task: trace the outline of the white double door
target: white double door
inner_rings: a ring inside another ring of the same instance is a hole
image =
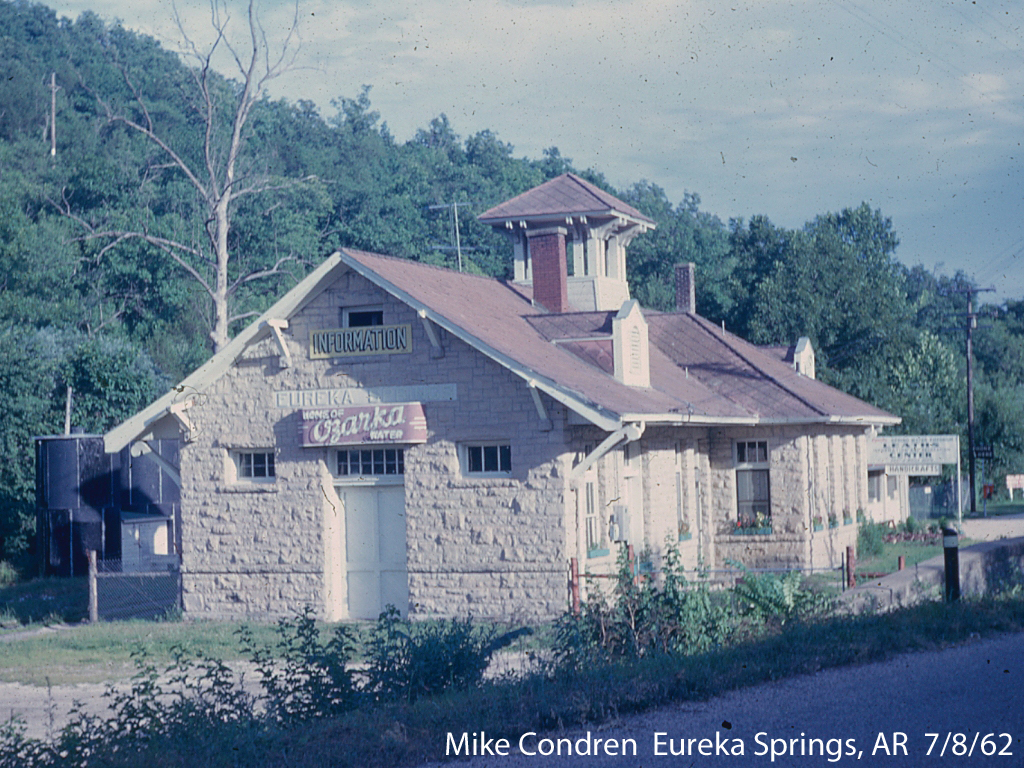
[[[406,615],[409,599],[407,562],[404,485],[379,485],[374,486],[342,486],[335,489],[345,509],[345,541],[348,614],[350,618],[365,619],[376,619],[388,604],[393,605]]]

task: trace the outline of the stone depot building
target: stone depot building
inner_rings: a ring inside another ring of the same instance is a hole
[[[570,562],[575,559],[582,573],[612,573],[622,544],[650,553],[655,571],[666,546],[676,546],[687,569],[739,561],[750,567],[837,567],[847,544],[856,543],[856,514],[869,506],[868,436],[899,419],[813,379],[813,352],[805,342],[787,350],[761,350],[695,314],[693,265],[677,265],[677,312],[643,310],[628,294],[625,253],[630,240],[655,226],[644,214],[569,173],[495,207],[480,218],[509,235],[515,266],[511,283],[348,249],[336,252],[178,387],[104,436],[106,452],[158,467],[166,517],[148,518],[156,537],[150,549],[179,553],[184,613],[196,617],[271,617],[292,614],[307,603],[328,619],[373,618],[389,603],[412,616],[552,617],[568,607]]]

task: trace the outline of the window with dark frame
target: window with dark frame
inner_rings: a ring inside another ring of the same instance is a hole
[[[736,479],[738,524],[740,528],[765,528],[771,526],[770,495],[770,485],[767,441],[737,441],[735,446],[736,450]]]
[[[511,447],[507,444],[466,445],[466,473],[471,474],[511,474]]]
[[[404,449],[398,448],[376,448],[372,449],[341,449],[337,453],[336,475],[344,477],[377,476],[395,476],[404,475]]]
[[[238,478],[247,480],[256,479],[270,479],[276,477],[275,459],[274,452],[246,452],[237,453],[238,467]]]
[[[358,307],[341,308],[340,317],[341,326],[347,328],[378,326],[383,325],[383,306],[364,306]]]

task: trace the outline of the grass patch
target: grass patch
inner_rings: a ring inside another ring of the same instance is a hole
[[[996,516],[1020,514],[1024,514],[1024,500],[1011,501],[1007,500],[1003,501],[997,501],[989,500],[984,504],[978,503],[978,514],[971,519],[977,519],[981,517],[983,507],[987,516]]]
[[[943,554],[943,547],[940,538],[937,542],[931,543],[908,541],[884,542],[882,546],[882,552],[875,556],[858,559],[856,565],[857,573],[878,573],[887,574],[896,572],[898,568],[898,558],[902,555],[905,559],[905,565],[908,569],[927,559]],[[961,546],[966,546],[967,539],[961,539]]]
[[[229,662],[244,658],[236,631],[242,626],[241,622],[178,622],[164,623],[139,620],[88,624],[62,630],[0,641],[0,680],[35,685],[46,685],[48,680],[53,685],[124,680],[134,673],[133,653],[142,648],[151,662],[161,669],[172,661],[172,649],[177,646]],[[256,641],[270,643],[275,639],[275,626],[267,624],[249,624]]]

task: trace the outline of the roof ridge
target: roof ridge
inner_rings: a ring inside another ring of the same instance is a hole
[[[494,277],[484,274],[483,275],[470,272],[459,271],[446,266],[433,264],[412,258],[393,256],[351,247],[344,247],[337,249],[350,254],[361,254],[385,260],[421,266],[426,269],[431,269],[465,277],[494,282],[509,286],[510,282],[506,279]]]

